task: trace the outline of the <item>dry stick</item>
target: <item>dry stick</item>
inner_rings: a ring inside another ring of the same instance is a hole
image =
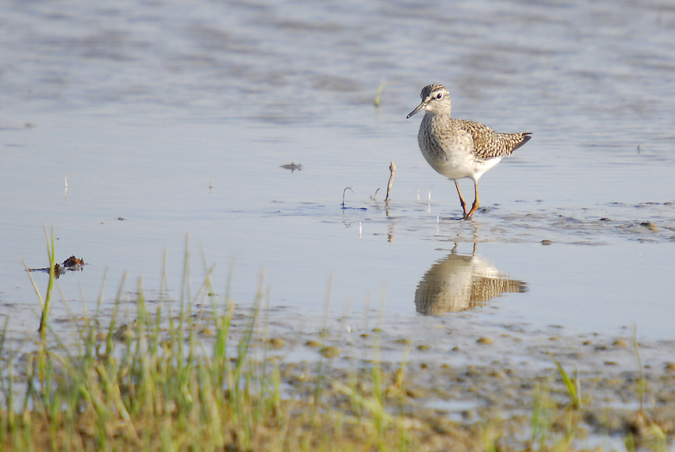
[[[390,177],[388,182],[387,191],[386,195],[385,202],[388,206],[389,202],[389,198],[390,194],[396,169],[396,164],[392,161],[389,168],[390,170]]]

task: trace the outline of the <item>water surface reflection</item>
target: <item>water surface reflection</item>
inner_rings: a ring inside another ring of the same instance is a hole
[[[506,293],[527,292],[526,282],[510,279],[508,275],[501,273],[491,263],[476,255],[476,244],[474,243],[472,255],[465,255],[457,254],[457,243],[448,256],[434,264],[425,274],[419,284],[415,293],[415,303],[417,311],[426,315],[437,315],[449,312],[456,312],[474,309],[484,305],[492,299]]]

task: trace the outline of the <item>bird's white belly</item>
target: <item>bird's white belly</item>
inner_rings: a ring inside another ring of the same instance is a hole
[[[440,174],[451,179],[455,179],[470,178],[477,181],[483,174],[493,167],[498,164],[501,158],[495,158],[485,161],[476,160],[471,153],[460,152],[462,153],[453,153],[447,154],[447,159],[437,159],[431,158],[425,153],[423,153],[428,163]]]

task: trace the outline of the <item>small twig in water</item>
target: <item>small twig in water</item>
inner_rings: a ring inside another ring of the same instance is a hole
[[[346,191],[349,190],[353,193],[353,191],[351,187],[346,187],[343,191],[343,196],[342,207],[344,210],[345,206],[345,199]]]
[[[386,195],[385,202],[388,206],[389,203],[390,193],[393,183],[393,180],[395,175],[396,167],[395,163],[392,161],[389,168],[390,170],[390,177],[388,182],[387,191]]]
[[[380,190],[380,188],[377,188],[373,195],[371,195],[371,198],[374,202],[376,199],[376,197],[378,193]]]

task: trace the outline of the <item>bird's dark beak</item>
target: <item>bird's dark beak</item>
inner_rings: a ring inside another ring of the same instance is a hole
[[[426,102],[424,101],[422,101],[417,107],[406,116],[406,119],[408,119],[420,111],[426,108]]]

